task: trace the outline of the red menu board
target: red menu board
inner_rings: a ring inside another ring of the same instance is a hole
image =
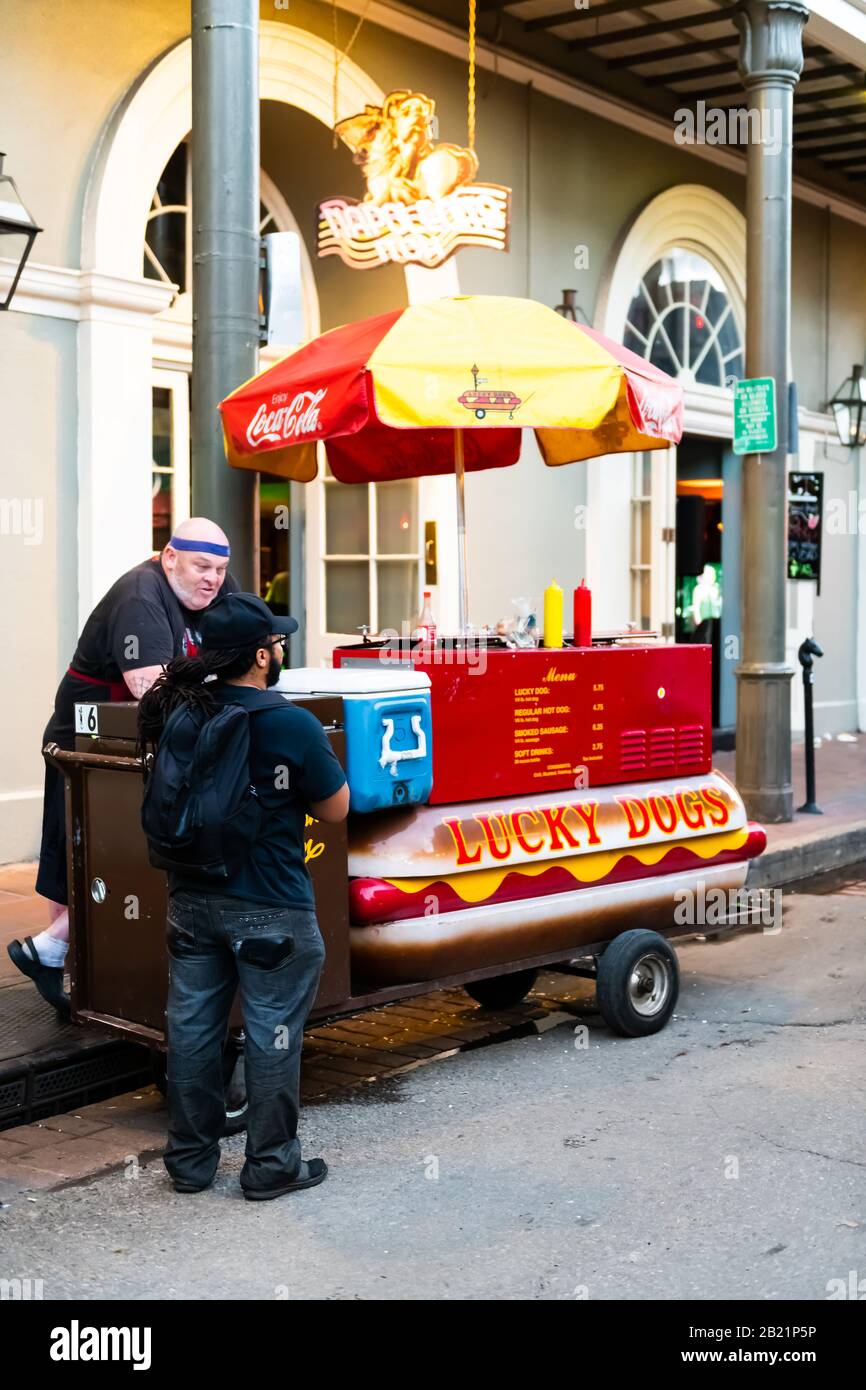
[[[632,781],[709,771],[711,763],[711,648],[699,645],[454,651],[427,646],[417,648],[404,660],[430,676],[433,737],[433,804]],[[393,650],[369,644],[334,650],[335,667],[352,662],[396,664]]]

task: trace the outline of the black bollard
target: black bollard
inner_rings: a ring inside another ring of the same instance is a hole
[[[813,658],[823,656],[823,649],[811,636],[801,644],[798,651],[798,656],[803,672],[805,719],[806,802],[798,808],[799,812],[823,814],[815,799],[814,723],[813,718],[813,685],[814,681]]]

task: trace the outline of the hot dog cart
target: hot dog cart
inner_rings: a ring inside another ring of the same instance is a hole
[[[310,1021],[320,1021],[440,987],[462,984],[477,1001],[502,1007],[524,997],[542,966],[563,962],[597,980],[598,1003],[605,1020],[623,1035],[644,1035],[663,1027],[676,1002],[679,976],[668,938],[696,928],[677,925],[676,906],[686,892],[741,888],[751,859],[765,847],[764,831],[749,822],[736,788],[710,766],[710,647],[621,643],[514,650],[501,641],[371,642],[335,649],[334,668],[283,671],[278,688],[318,717],[348,774],[351,809],[347,823],[331,826],[308,817],[306,851],[327,958]],[[164,1049],[166,877],[150,867],[139,817],[143,772],[135,751],[137,706],[131,703],[78,707],[76,751],[45,750],[66,775],[73,1017],[143,1042],[159,1053]]]

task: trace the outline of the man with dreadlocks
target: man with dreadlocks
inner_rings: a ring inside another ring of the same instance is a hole
[[[230,551],[227,537],[213,521],[194,517],[180,524],[162,553],[139,564],[118,579],[95,608],[83,628],[73,659],[57,690],[54,712],[43,736],[43,746],[50,741],[69,751],[75,748],[74,704],[139,699],[173,657],[193,654],[197,648],[199,616],[224,591],[236,591],[237,583],[227,574]],[[36,936],[10,942],[7,947],[11,960],[64,1019],[69,1017],[69,999],[63,989],[64,962],[68,947],[68,927],[64,777],[52,766],[46,763],[41,847],[35,891],[48,899],[51,925]]]
[[[328,1170],[321,1157],[302,1161],[298,1136],[300,1059],[304,1024],[315,999],[325,951],[317,921],[312,883],[305,862],[306,814],[330,823],[345,820],[350,800],[346,778],[318,720],[307,710],[265,694],[279,679],[286,636],[298,628],[294,617],[275,617],[261,598],[237,592],[227,596],[201,618],[202,648],[194,658],[173,660],[138,705],[141,749],[157,746],[170,715],[184,704],[191,713],[213,715],[228,705],[241,705],[249,717],[249,778],[265,817],[253,843],[215,890],[192,872],[168,872],[169,990],[167,1008],[169,1139],[164,1162],[178,1192],[198,1192],[211,1185],[220,1159],[219,1139],[225,1120],[222,1049],[235,991],[240,989],[246,1039],[245,1058],[249,1111],[245,1162],[239,1179],[247,1200],[266,1200],[322,1182]]]

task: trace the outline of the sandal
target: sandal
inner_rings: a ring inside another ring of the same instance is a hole
[[[328,1171],[326,1163],[320,1158],[315,1158],[308,1161],[302,1161],[297,1178],[290,1181],[259,1189],[243,1187],[245,1199],[255,1201],[272,1199],[293,1191],[315,1186],[324,1181]]]
[[[53,1007],[62,1021],[69,1021],[71,1014],[70,998],[63,989],[63,981],[64,971],[62,967],[47,967],[39,960],[31,936],[26,936],[25,943],[32,955],[26,951],[19,940],[13,939],[7,946],[7,952],[14,965],[24,974],[32,980],[43,999]]]

